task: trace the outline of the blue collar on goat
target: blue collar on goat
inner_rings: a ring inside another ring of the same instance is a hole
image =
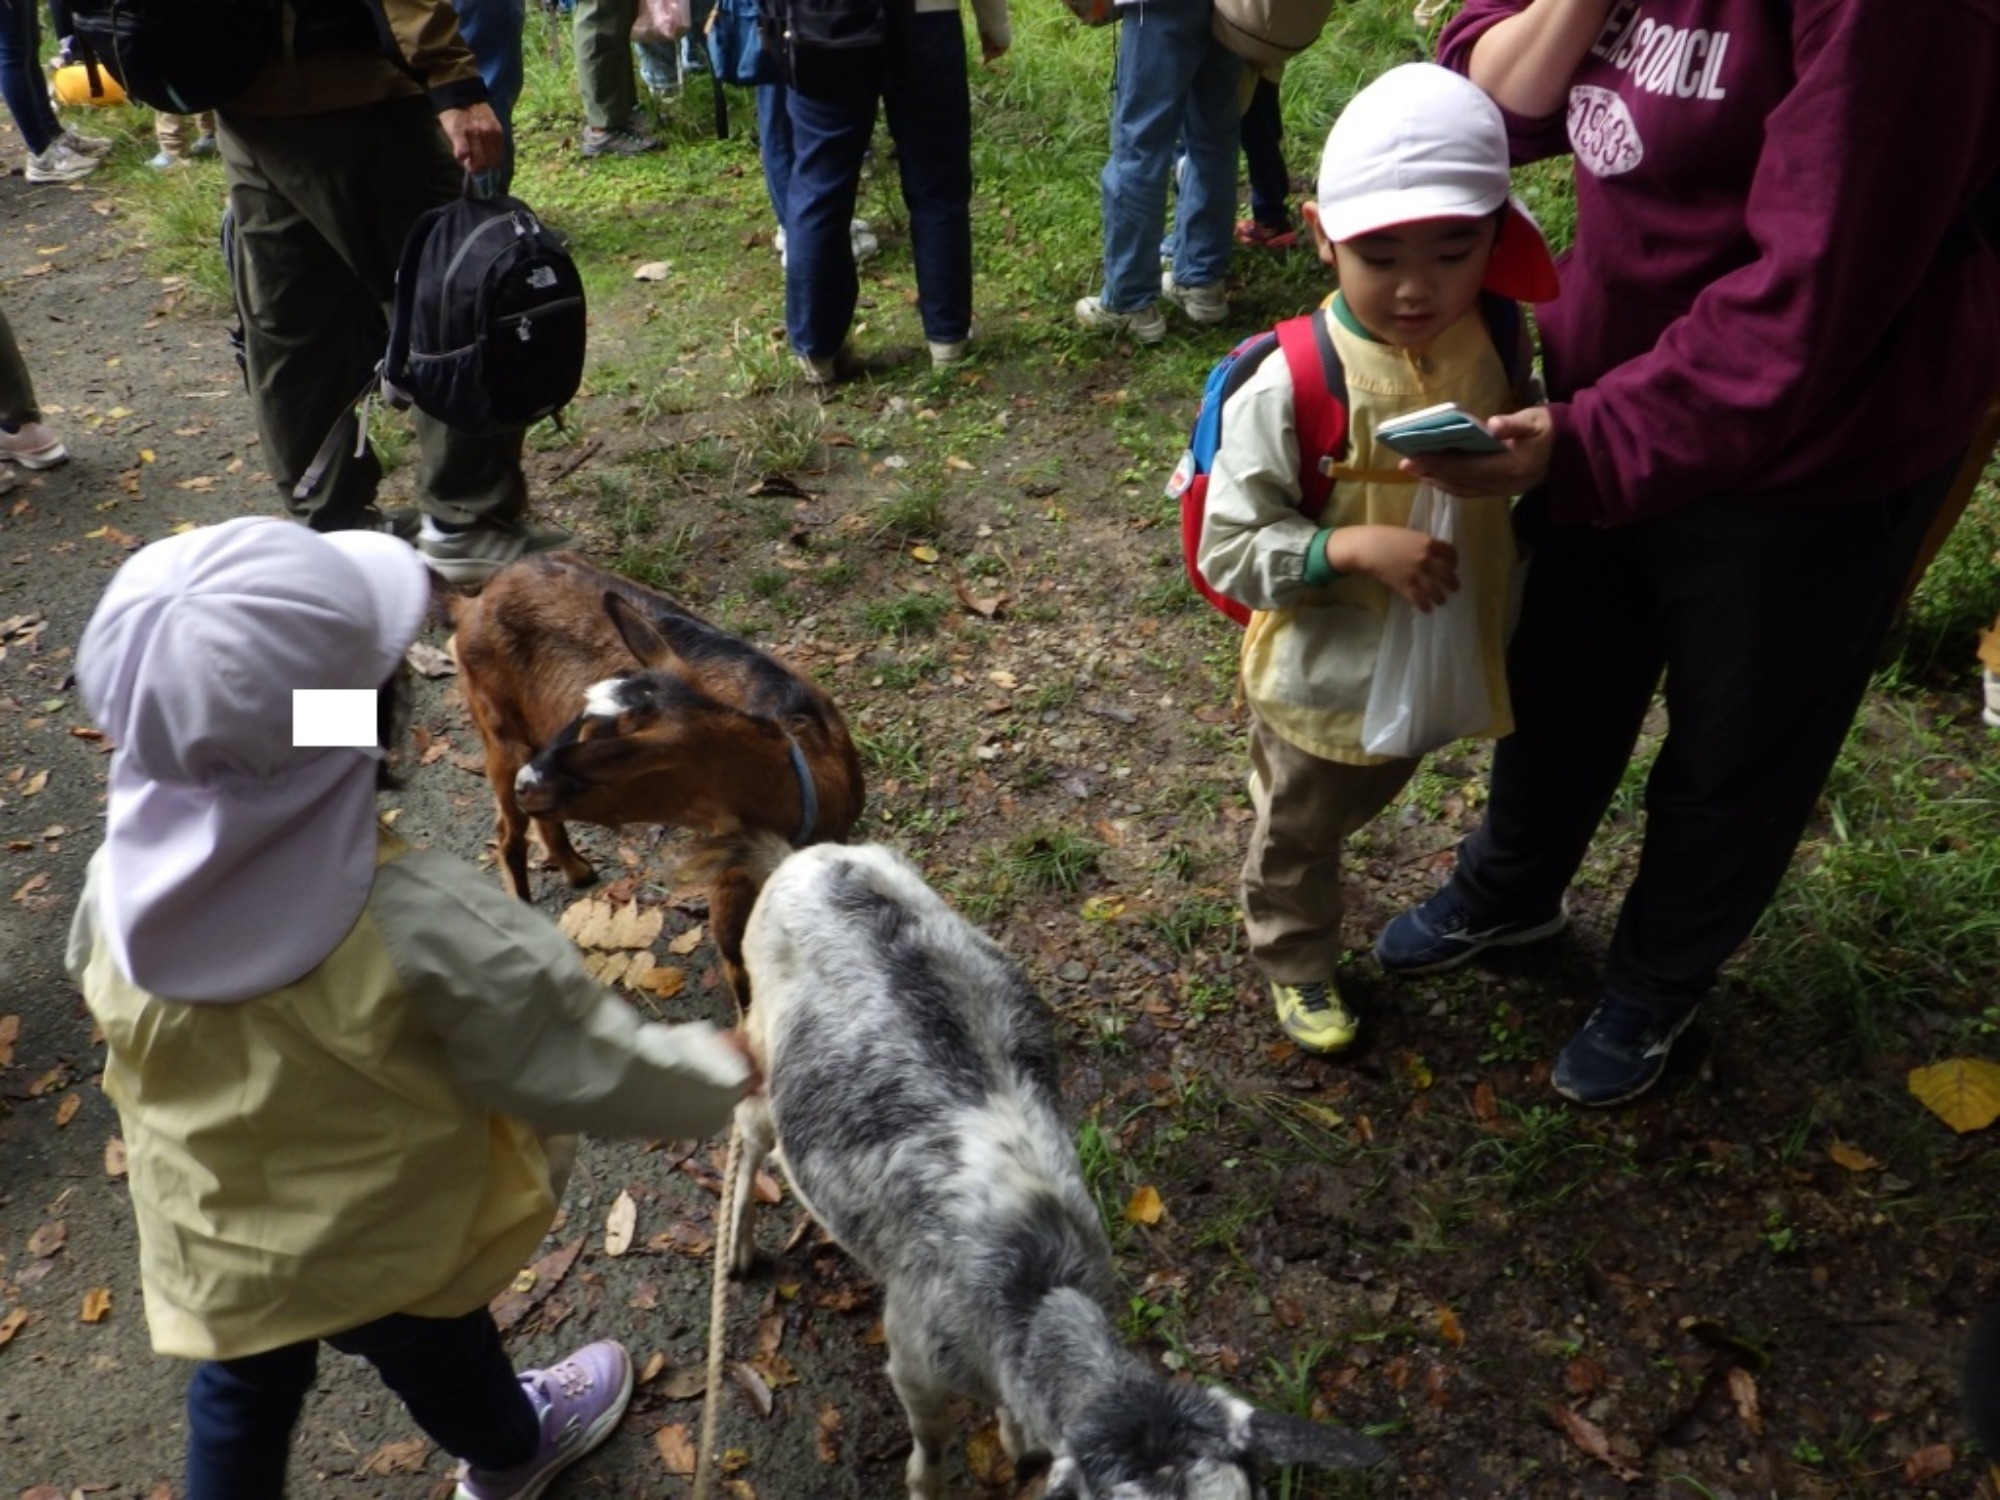
[[[787,740],[791,763],[800,787],[802,809],[800,824],[790,843],[795,847],[803,847],[810,839],[819,817],[819,806],[816,786],[805,754],[795,738],[787,732]]]

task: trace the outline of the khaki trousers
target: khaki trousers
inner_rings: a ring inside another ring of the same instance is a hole
[[[1329,761],[1300,750],[1279,737],[1251,711],[1251,775],[1248,783],[1256,818],[1241,876],[1240,893],[1250,957],[1268,980],[1291,985],[1332,979],[1340,951],[1342,857],[1345,840],[1392,802],[1418,768],[1414,759],[1359,766]]]

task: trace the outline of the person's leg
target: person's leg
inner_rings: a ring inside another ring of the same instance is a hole
[[[1291,229],[1290,201],[1290,179],[1282,151],[1283,128],[1278,84],[1269,78],[1260,76],[1240,123],[1241,147],[1247,173],[1251,216],[1255,223],[1280,234]]]
[[[282,1496],[292,1431],[316,1374],[317,1345],[309,1340],[248,1357],[199,1363],[190,1382],[186,1403],[188,1429],[184,1500],[244,1500],[248,1497]]]
[[[499,119],[506,137],[506,158],[501,166],[482,175],[481,188],[490,193],[502,196],[510,190],[514,164],[514,138],[512,116],[524,85],[523,35],[525,26],[525,0],[456,0],[460,35],[473,55],[487,90],[488,100]]]
[[[1748,936],[1782,880],[1862,699],[1919,545],[1954,470],[1950,468],[1875,502],[1825,507],[1772,506],[1724,496],[1685,507],[1654,523],[1647,557],[1665,613],[1667,733],[1647,783],[1645,828],[1638,869],[1627,893],[1606,961],[1605,992],[1660,1008],[1693,1007],[1712,987],[1720,967]]]
[[[418,215],[459,195],[463,178],[425,100],[410,99],[307,117],[224,117],[223,138],[241,269],[249,371],[270,469],[288,495],[334,424],[341,420],[382,351],[401,248]],[[427,517],[453,526],[476,525],[511,531],[525,513],[526,489],[519,462],[522,431],[513,427],[485,435],[458,431],[418,412],[417,493]],[[354,460],[350,447],[334,457],[322,488],[309,500],[291,503],[324,530],[363,521],[381,471],[371,452]]]
[[[40,65],[38,9],[39,0],[10,0],[0,7],[0,93],[30,154],[41,157],[55,143],[61,132]]]
[[[392,1315],[326,1340],[341,1352],[365,1358],[406,1406],[417,1425],[449,1454],[491,1471],[515,1468],[531,1459],[542,1437],[537,1413],[513,1366],[490,1314],[483,1308],[453,1320]]]
[[[579,86],[587,127],[600,131],[620,132],[629,129],[636,107],[636,87],[630,37],[636,14],[636,0],[577,0],[573,17],[573,33]]]
[[[759,85],[755,90],[760,160],[774,217],[780,232],[784,230],[794,150],[787,89],[783,84]]]
[[[1172,276],[1177,285],[1188,288],[1220,288],[1227,276],[1233,248],[1241,113],[1238,100],[1243,61],[1216,41],[1206,27],[1210,6],[1204,4],[1200,51],[1182,103],[1179,123],[1186,152],[1175,201],[1175,246]]]
[[[784,223],[787,235],[786,280],[787,329],[793,349],[810,360],[836,359],[846,340],[859,294],[850,233],[863,157],[871,136],[878,97],[872,80],[850,93],[822,95],[788,91],[788,106],[793,138],[793,164]]]
[[[927,340],[934,345],[959,344],[970,335],[973,297],[971,119],[964,33],[959,10],[916,13],[891,5],[890,62],[884,80],[884,107],[888,127],[895,144],[904,200],[908,210],[920,316]]]
[[[1375,817],[1405,787],[1419,763],[1411,759],[1362,767],[1327,761],[1288,744],[1253,714],[1251,721],[1251,795],[1255,818],[1239,884],[1249,956],[1266,979],[1291,985],[1331,980],[1341,950],[1342,856],[1345,840]]]
[[[1116,314],[1132,313],[1150,306],[1160,294],[1159,248],[1165,224],[1168,180],[1184,114],[1183,103],[1209,55],[1210,6],[1206,3],[1134,6],[1119,27],[1110,155],[1100,175],[1104,256],[1103,308]]]
[[[39,421],[41,415],[30,374],[5,314],[0,311],[0,427],[15,428]]]
[[[193,117],[164,110],[154,111],[154,128],[158,153],[154,165],[164,165],[186,158],[192,143],[191,125]]]

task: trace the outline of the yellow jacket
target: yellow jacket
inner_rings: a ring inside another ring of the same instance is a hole
[[[574,947],[545,919],[454,858],[410,848],[383,834],[369,903],[340,946],[301,981],[240,1004],[163,1001],[127,981],[97,933],[98,853],[72,929],[68,964],[106,1038],[104,1085],[123,1122],[148,1324],[156,1351],[191,1358],[232,1358],[335,1333],[395,1312],[446,1318],[475,1310],[501,1291],[534,1252],[553,1218],[554,1198],[538,1129],[671,1138],[706,1136],[727,1121],[745,1069],[741,1058],[707,1027],[648,1024],[584,973]]]

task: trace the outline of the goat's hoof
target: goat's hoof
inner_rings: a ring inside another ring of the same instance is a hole
[[[599,875],[593,868],[585,867],[579,871],[565,870],[564,874],[569,886],[574,889],[586,889],[598,883]]]

